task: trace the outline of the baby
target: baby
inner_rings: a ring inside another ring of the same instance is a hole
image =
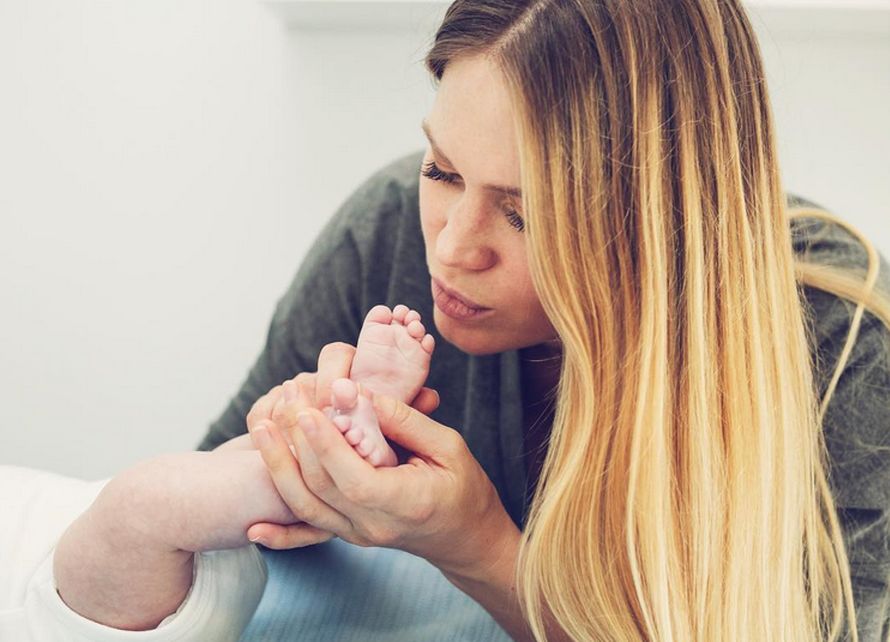
[[[225,608],[219,609],[218,632],[212,628],[213,615],[194,633],[203,639],[236,639],[260,598],[266,570],[258,553],[245,537],[248,527],[257,522],[293,523],[297,521],[276,490],[259,452],[249,447],[249,434],[229,441],[214,451],[167,454],[138,463],[105,483],[88,509],[72,521],[41,568],[46,581],[29,580],[22,583],[24,596],[12,610],[0,602],[0,638],[7,639],[4,633],[19,632],[17,639],[38,639],[37,630],[46,630],[48,638],[65,633],[65,639],[117,639],[98,635],[115,629],[142,630],[168,627],[173,620],[189,619],[196,626],[207,606],[188,609],[188,603],[215,592],[221,600],[226,597],[226,574],[239,576],[228,578],[228,593],[240,598],[241,620],[223,623]],[[392,310],[380,304],[368,312],[359,336],[349,378],[332,383],[331,406],[323,410],[358,453],[374,466],[397,466],[398,459],[379,429],[372,403],[357,386],[411,403],[426,381],[435,339],[425,332],[419,313],[399,304]],[[216,583],[203,580],[199,570],[206,567],[206,573],[217,567]],[[4,621],[15,627],[15,619],[17,615],[21,628],[3,629]],[[60,597],[69,610],[62,605],[50,603]],[[21,522],[16,528],[27,531],[29,525]],[[45,617],[39,610],[56,611]]]

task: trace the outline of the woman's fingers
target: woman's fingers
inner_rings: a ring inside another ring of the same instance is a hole
[[[313,406],[320,409],[331,405],[331,385],[336,379],[349,377],[352,363],[356,348],[346,343],[336,342],[325,345],[319,353],[314,402]]]
[[[248,432],[252,434],[254,427],[264,420],[278,421],[287,411],[287,405],[297,397],[297,384],[309,386],[314,390],[316,373],[304,372],[276,386],[256,401],[247,415],[246,420]],[[283,438],[292,446],[290,435],[286,433]],[[257,448],[255,442],[253,448]]]
[[[268,548],[279,550],[303,547],[327,541],[337,536],[335,534],[305,523],[286,525],[282,525],[267,523],[259,523],[251,526],[247,532],[248,539],[253,542],[261,544]]]
[[[247,415],[246,420],[248,430],[250,433],[260,420],[271,418],[273,409],[282,395],[283,386],[279,385],[274,387],[268,392],[255,401]]]
[[[366,503],[365,495],[372,484],[370,479],[374,468],[355,451],[347,442],[334,424],[317,409],[309,409],[298,414],[298,423],[300,430],[294,433],[294,439],[297,444],[303,476],[307,485],[313,492],[330,505],[345,511],[353,508],[352,503]]]
[[[252,433],[278,493],[296,518],[325,531],[334,532],[349,527],[350,523],[344,516],[320,500],[305,485],[299,463],[286,442],[275,425],[265,421],[257,425]]]
[[[313,391],[310,398],[314,398],[314,392],[316,384],[317,373],[313,372],[301,372],[292,379],[285,381],[282,385],[282,396],[285,403],[288,403],[297,399],[299,394],[299,387]]]
[[[413,452],[438,460],[450,460],[463,453],[466,448],[465,443],[459,432],[441,424],[394,398],[384,395],[374,395],[373,404],[380,428],[384,436]]]
[[[429,415],[439,407],[440,399],[438,392],[431,388],[423,387],[418,393],[410,405],[423,414]]]

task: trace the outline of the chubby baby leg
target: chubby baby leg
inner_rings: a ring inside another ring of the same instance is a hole
[[[71,609],[97,622],[120,628],[154,628],[182,602],[191,584],[194,552],[236,548],[249,544],[245,531],[255,522],[293,523],[297,520],[278,495],[259,451],[236,448],[219,452],[193,452],[166,454],[142,461],[106,482],[88,509],[69,524],[57,543],[52,568],[60,596]]]

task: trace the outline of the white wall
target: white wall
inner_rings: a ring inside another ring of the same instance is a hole
[[[379,166],[424,144],[418,125],[434,94],[420,62],[432,32],[427,29],[366,33],[351,31],[289,31],[267,7],[252,0],[134,0],[124,3],[51,0],[35,3],[0,0],[0,406],[0,463],[35,466],[93,479],[157,452],[192,449],[238,387],[262,345],[270,314],[317,230],[354,187]],[[763,41],[777,117],[787,187],[839,211],[868,232],[885,254],[890,255],[888,224],[890,127],[884,114],[890,101],[890,40],[879,34],[781,35]]]

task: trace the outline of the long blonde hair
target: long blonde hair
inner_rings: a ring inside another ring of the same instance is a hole
[[[522,537],[516,580],[523,611],[537,639],[546,640],[545,621],[551,618],[576,640],[747,641],[838,639],[847,627],[858,641],[847,555],[826,476],[828,464],[821,423],[825,408],[853,346],[866,305],[890,328],[890,299],[874,289],[880,259],[870,242],[836,216],[817,210],[788,211],[781,186],[771,114],[760,53],[750,24],[738,0],[459,0],[450,6],[425,62],[437,81],[455,56],[487,55],[505,75],[516,115],[530,268],[541,302],[563,345],[562,367],[549,447]],[[801,298],[801,285],[823,289],[858,304],[843,353],[823,400],[817,399],[809,320]],[[867,249],[869,264],[866,277],[794,259],[789,226],[792,215],[822,218],[845,226]]]

